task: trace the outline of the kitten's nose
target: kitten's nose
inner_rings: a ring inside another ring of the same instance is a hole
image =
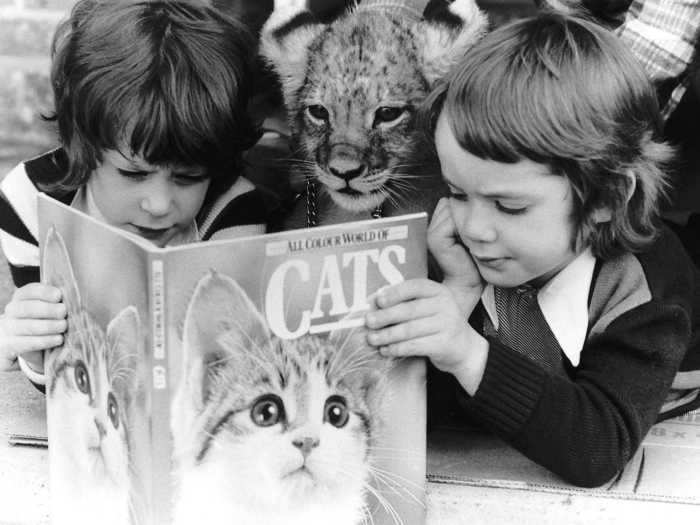
[[[308,456],[312,449],[318,446],[320,441],[319,438],[305,437],[293,440],[293,445],[298,448],[304,457]]]

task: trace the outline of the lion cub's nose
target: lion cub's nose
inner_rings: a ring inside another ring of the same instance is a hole
[[[328,164],[329,171],[336,176],[346,181],[349,181],[364,174],[367,166],[363,163],[360,151],[351,145],[345,144],[339,144],[332,148]]]

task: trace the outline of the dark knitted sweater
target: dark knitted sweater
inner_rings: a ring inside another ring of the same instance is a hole
[[[698,272],[672,233],[665,229],[657,242],[644,253],[624,256],[605,262],[597,262],[590,293],[588,330],[579,365],[574,368],[568,364],[566,375],[549,372],[536,362],[489,336],[489,353],[483,378],[475,395],[471,397],[450,377],[432,370],[431,409],[444,410],[445,406],[435,407],[435,403],[446,404],[445,389],[456,389],[456,406],[461,413],[481,423],[528,457],[574,484],[582,486],[598,486],[610,480],[625,466],[660,413],[661,408],[680,369],[695,379],[700,369],[700,347],[698,340],[700,301]],[[484,308],[477,308],[470,321],[475,328],[483,326]],[[666,417],[694,408],[699,403],[696,397],[692,402],[667,413]]]

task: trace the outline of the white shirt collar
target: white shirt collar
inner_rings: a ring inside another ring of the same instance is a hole
[[[573,366],[578,366],[588,326],[588,298],[596,260],[589,249],[586,249],[549,281],[538,291],[537,300],[544,317],[563,351]],[[488,284],[483,291],[481,299],[487,313],[494,327],[498,329],[498,319],[495,304],[494,289],[493,285]]]

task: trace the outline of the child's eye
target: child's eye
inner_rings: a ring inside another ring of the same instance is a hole
[[[181,174],[175,173],[172,175],[177,185],[186,186],[198,184],[205,182],[208,178],[207,176],[199,174],[195,175],[183,173]]]
[[[148,176],[148,172],[141,170],[129,170],[118,168],[117,171],[123,176],[132,179],[142,179]]]
[[[516,215],[523,214],[527,210],[526,206],[519,207],[505,206],[497,200],[495,203],[498,210],[504,213],[512,215]]]
[[[464,202],[468,200],[468,195],[463,193],[458,193],[452,192],[449,194],[449,198],[457,201]]]

